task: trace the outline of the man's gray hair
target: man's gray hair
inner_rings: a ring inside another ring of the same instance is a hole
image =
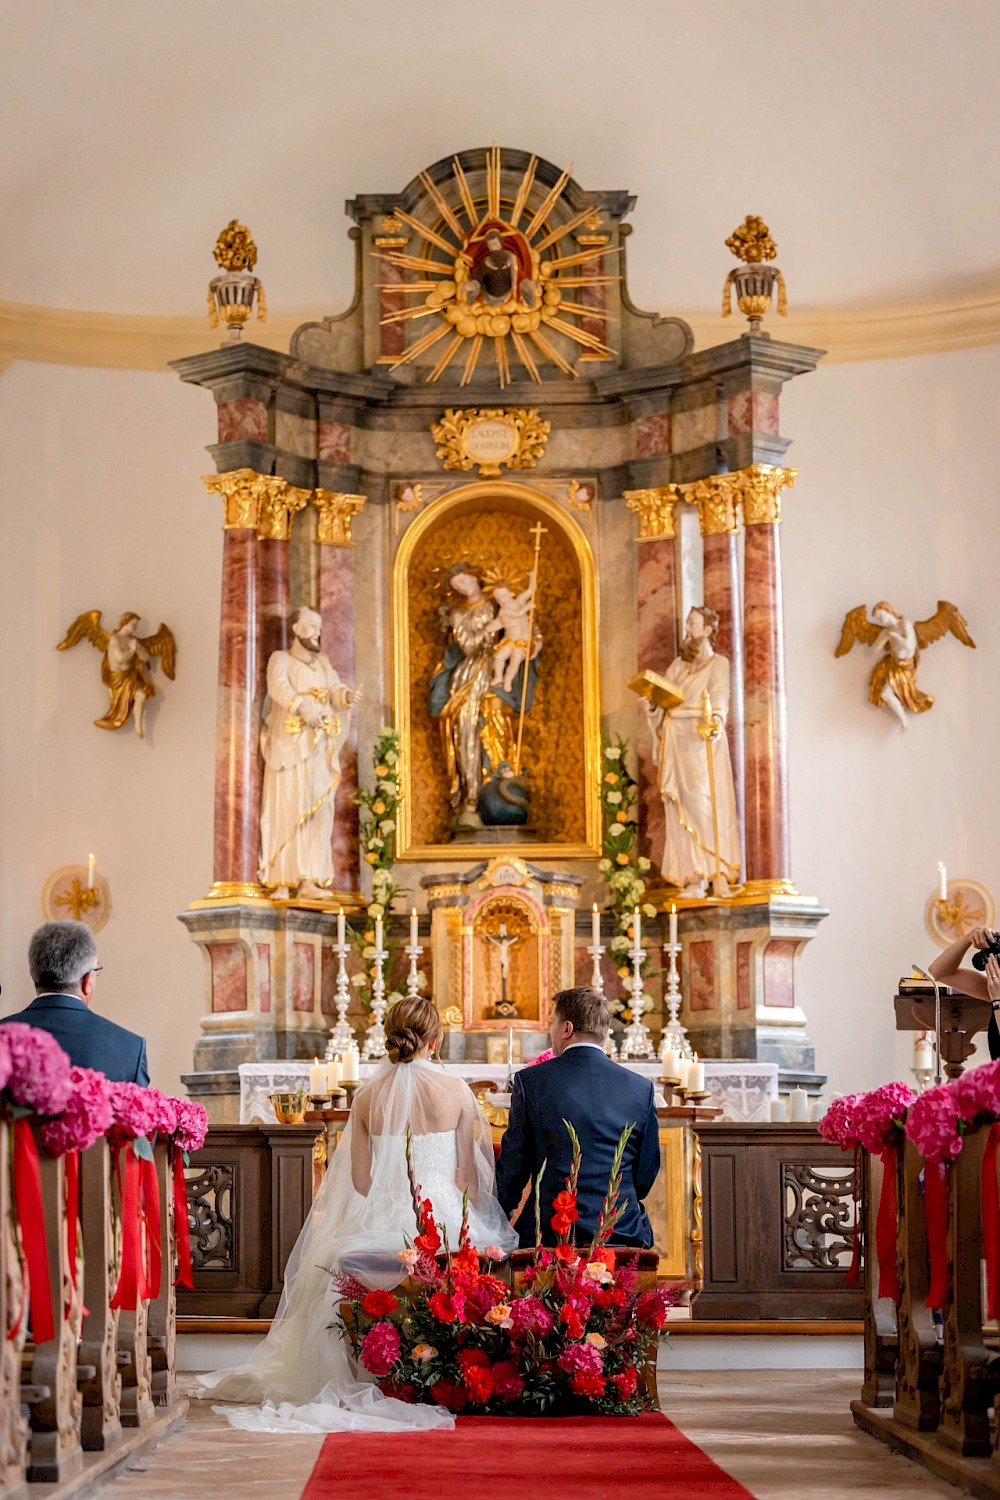
[[[75,921],[48,922],[37,929],[31,939],[28,952],[29,972],[37,990],[55,992],[78,989],[84,976],[96,966],[98,949],[94,935],[84,923]]]

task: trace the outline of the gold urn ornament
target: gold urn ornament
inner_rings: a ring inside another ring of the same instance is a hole
[[[783,275],[777,267],[765,263],[776,259],[777,247],[766,224],[758,215],[748,215],[743,222],[725,241],[727,246],[744,264],[730,271],[723,288],[722,317],[730,317],[732,309],[732,290],[735,285],[738,308],[748,319],[751,333],[759,333],[763,316],[770,310],[775,283],[778,291],[777,313],[785,317],[787,310],[786,289]]]
[[[253,313],[255,302],[258,321],[266,321],[266,302],[262,282],[252,273],[257,259],[257,247],[248,228],[233,218],[220,234],[213,251],[215,260],[223,269],[223,273],[213,278],[208,287],[208,313],[210,326],[215,328],[223,321],[229,330],[229,339],[234,342],[241,337],[242,329]]]

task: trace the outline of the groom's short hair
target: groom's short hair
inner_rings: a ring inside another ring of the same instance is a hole
[[[563,1021],[571,1022],[576,1033],[595,1037],[603,1042],[608,1032],[610,1024],[610,1009],[606,998],[590,986],[579,986],[558,992],[553,999],[553,1009]]]

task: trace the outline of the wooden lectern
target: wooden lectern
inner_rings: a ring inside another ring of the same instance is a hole
[[[946,1076],[951,1080],[962,1075],[965,1061],[974,1051],[973,1036],[987,1029],[992,1012],[989,1001],[964,995],[943,984],[940,988],[940,1055]],[[896,1029],[904,1031],[935,1030],[935,999],[933,985],[901,980],[901,992],[894,997]]]

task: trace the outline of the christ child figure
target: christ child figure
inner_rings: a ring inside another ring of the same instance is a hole
[[[529,575],[528,586],[519,594],[515,595],[507,583],[497,584],[492,593],[497,606],[497,613],[490,627],[494,634],[503,631],[503,637],[494,650],[492,686],[502,684],[504,692],[511,693],[518,670],[527,658],[531,617],[534,609],[535,589],[535,574],[533,569]]]

